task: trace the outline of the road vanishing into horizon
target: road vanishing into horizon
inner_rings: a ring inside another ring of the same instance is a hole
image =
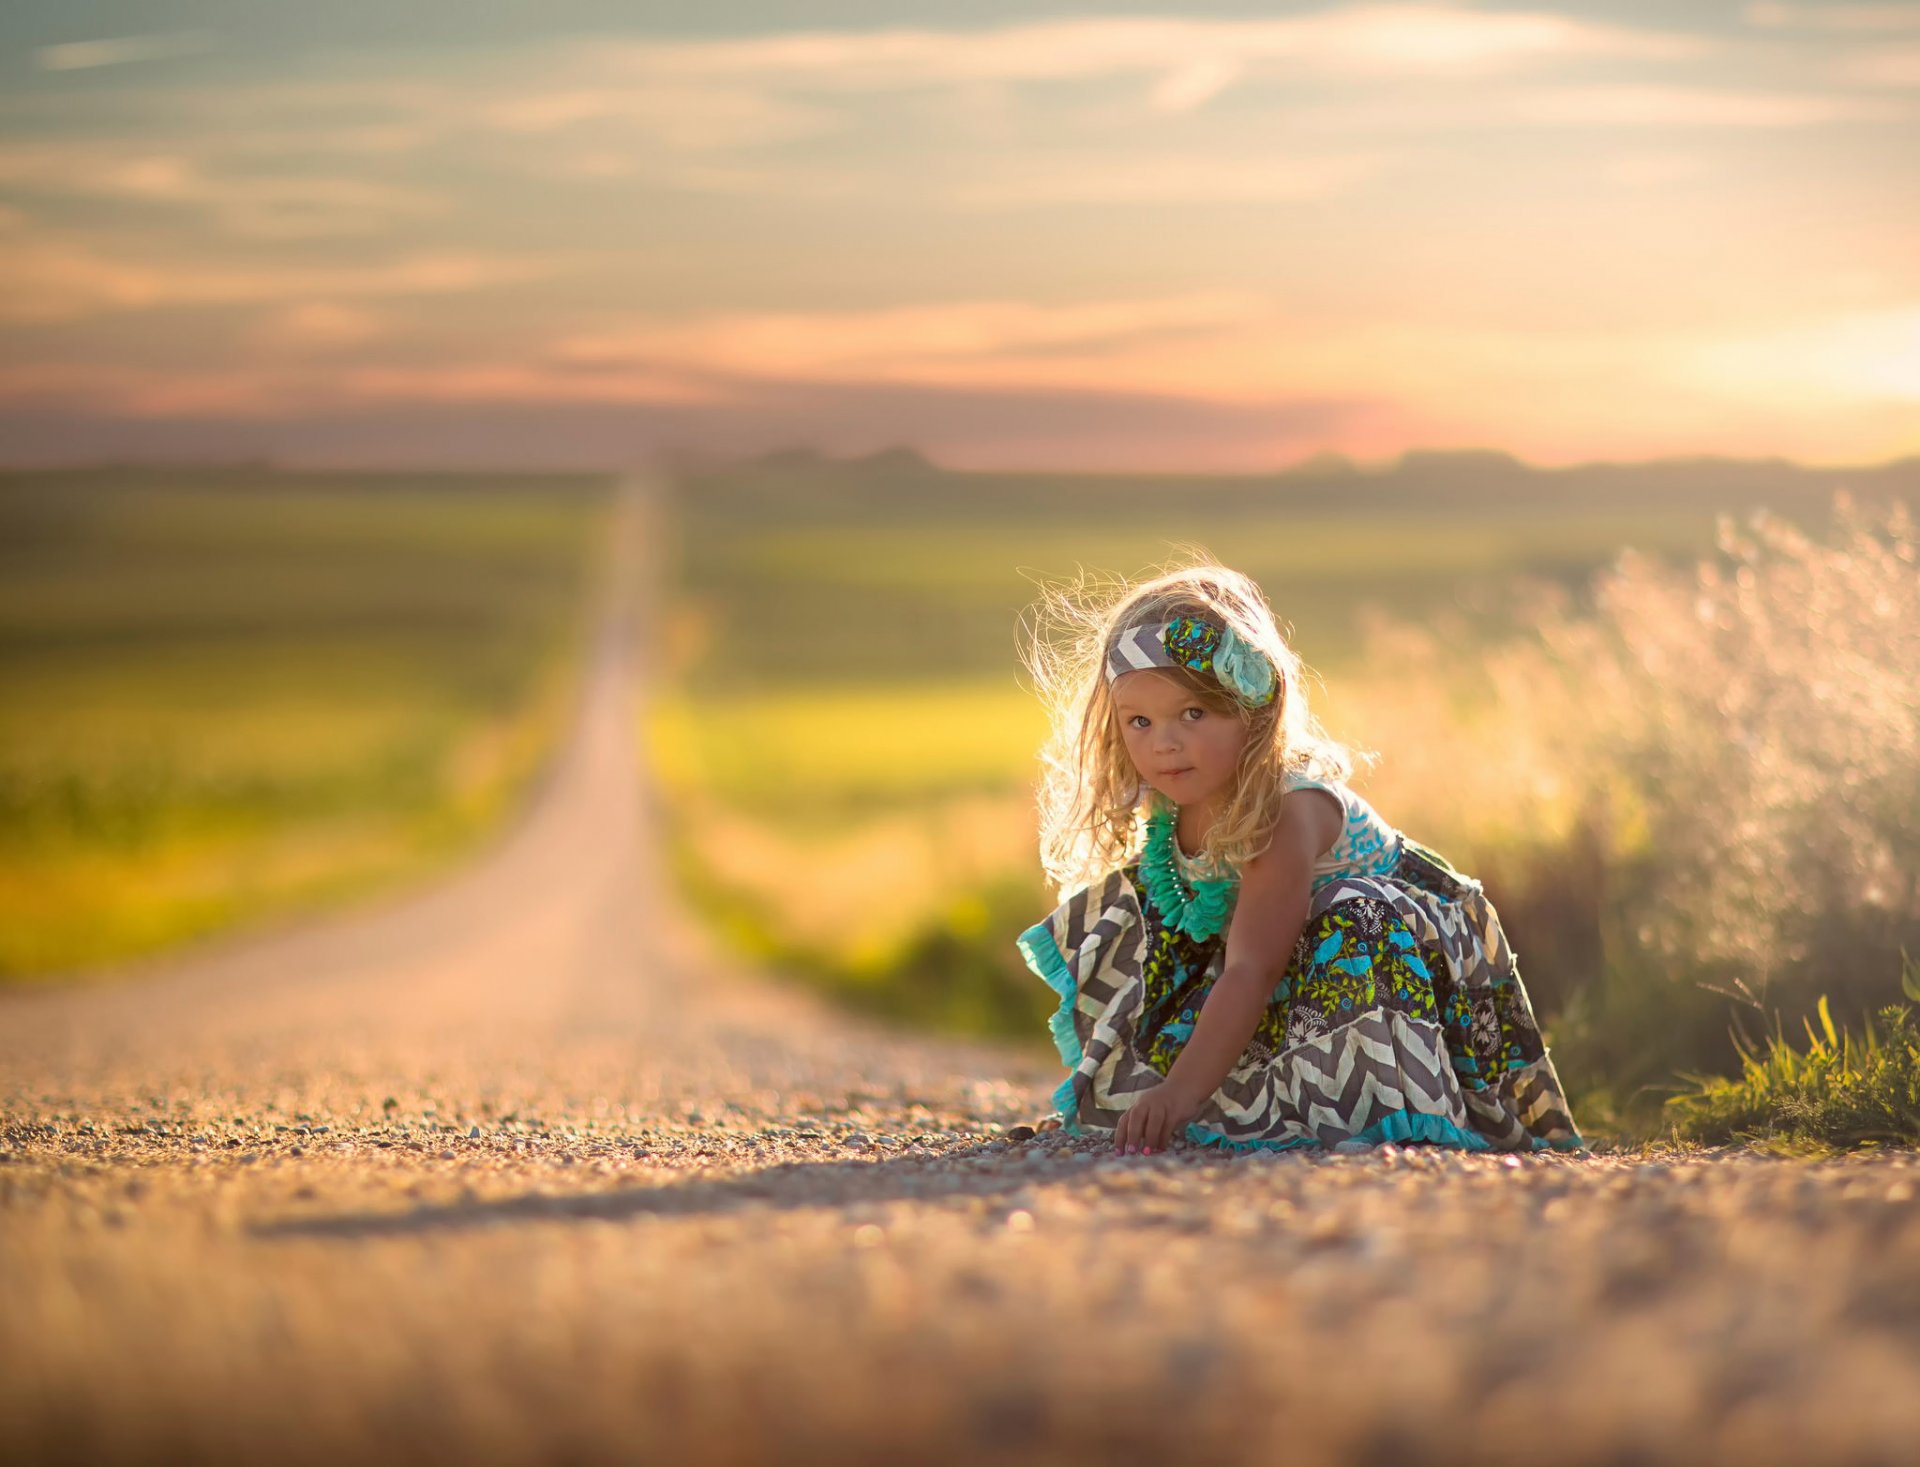
[[[1920,1168],[1911,1152],[1810,1163],[1736,1154],[1497,1157],[1398,1147],[1361,1155],[1173,1153],[1121,1159],[1093,1138],[1024,1134],[1060,1077],[1044,1049],[897,1032],[831,1008],[799,984],[742,969],[689,920],[669,887],[636,743],[654,585],[658,492],[637,478],[616,501],[602,615],[573,733],[524,815],[472,866],[424,889],[291,931],[240,939],[110,979],[0,994],[0,1442],[17,1462],[532,1463],[1559,1463],[1911,1463],[1920,1433]]]

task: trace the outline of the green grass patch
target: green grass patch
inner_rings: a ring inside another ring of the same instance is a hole
[[[1667,1101],[1667,1112],[1675,1138],[1709,1144],[1736,1142],[1780,1149],[1840,1150],[1872,1145],[1920,1143],[1920,1030],[1908,1005],[1888,1005],[1866,1020],[1860,1033],[1838,1030],[1824,996],[1817,1008],[1819,1026],[1804,1020],[1807,1044],[1801,1049],[1779,1028],[1760,1046],[1741,1044],[1741,1073],[1735,1077],[1694,1077],[1691,1089]],[[1920,965],[1907,961],[1901,984],[1908,999],[1920,1003]]]
[[[661,698],[650,709],[648,733],[655,769],[671,790],[702,792],[742,810],[787,822],[901,807],[969,792],[1019,790],[1033,778],[1046,720],[1037,700],[1007,679],[998,682],[853,684],[714,694],[682,693]]]

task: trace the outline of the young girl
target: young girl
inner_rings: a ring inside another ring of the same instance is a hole
[[[1033,667],[1055,715],[1041,796],[1042,861],[1067,900],[1018,940],[1029,966],[1060,995],[1052,1032],[1069,1073],[1054,1100],[1069,1130],[1112,1130],[1117,1150],[1156,1153],[1175,1137],[1241,1149],[1420,1141],[1478,1150],[1574,1149],[1582,1146],[1497,917],[1479,884],[1392,827],[1346,785],[1351,761],[1308,714],[1301,669],[1257,587],[1244,575],[1210,563],[1161,576],[1084,615],[1062,600],[1069,638],[1035,637]]]

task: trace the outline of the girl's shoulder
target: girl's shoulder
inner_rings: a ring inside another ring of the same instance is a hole
[[[1343,817],[1350,816],[1354,808],[1357,797],[1343,781],[1321,779],[1299,771],[1288,770],[1282,774],[1282,793],[1289,794],[1304,790],[1321,792],[1331,797],[1339,806]]]
[[[1287,770],[1282,781],[1283,796],[1290,797],[1304,792],[1308,797],[1301,801],[1285,798],[1279,824],[1294,826],[1310,841],[1313,858],[1318,861],[1337,844],[1350,820],[1351,808],[1345,787],[1336,781],[1321,780],[1305,774]]]
[[[1391,870],[1403,843],[1403,836],[1372,805],[1342,780],[1327,780],[1288,771],[1282,786],[1289,794],[1297,790],[1320,790],[1339,804],[1340,826],[1330,846],[1322,853],[1316,865],[1316,882],[1341,874],[1379,875]]]
[[[1377,821],[1383,819],[1370,803],[1342,779],[1323,779],[1306,773],[1289,770],[1284,773],[1282,786],[1284,793],[1292,793],[1298,790],[1319,790],[1331,796],[1340,806],[1343,813],[1349,821]]]

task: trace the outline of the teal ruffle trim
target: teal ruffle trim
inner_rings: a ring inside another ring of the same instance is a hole
[[[1068,1076],[1054,1093],[1053,1104],[1067,1131],[1079,1133],[1073,1080],[1085,1055],[1072,1022],[1077,992],[1077,984],[1047,924],[1043,921],[1026,930],[1017,940],[1017,945],[1028,966],[1060,996],[1060,1003],[1050,1019],[1050,1031]]]
[[[1487,1151],[1491,1146],[1484,1136],[1457,1126],[1443,1117],[1407,1110],[1390,1113],[1339,1145],[1352,1146],[1428,1142],[1449,1145],[1470,1151]],[[1234,1141],[1191,1122],[1185,1134],[1192,1141],[1237,1151],[1288,1150],[1319,1145],[1309,1138],[1280,1141]]]
[[[1540,1138],[1534,1138],[1534,1149],[1573,1152],[1578,1152],[1587,1150],[1585,1140],[1576,1133],[1570,1137],[1547,1140]]]

